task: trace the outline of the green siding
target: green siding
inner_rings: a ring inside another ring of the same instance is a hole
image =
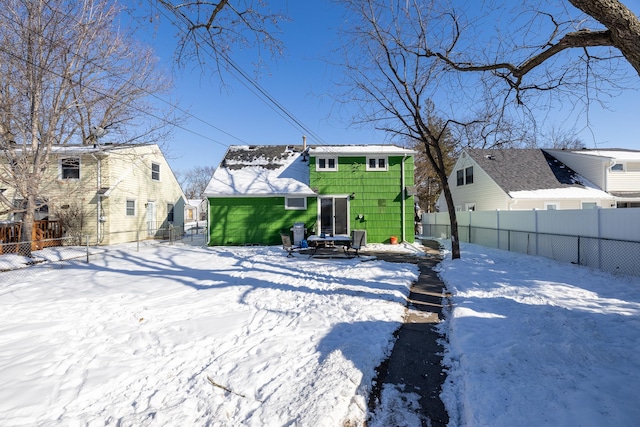
[[[234,198],[209,198],[210,245],[240,245],[251,244],[272,245],[281,244],[280,231],[285,230],[289,231],[295,222],[304,222],[308,227],[316,221],[317,203],[315,198],[307,198],[307,210],[284,210],[284,197]]]
[[[338,171],[316,172],[315,167],[315,158],[310,158],[310,187],[320,195],[355,195],[349,200],[350,212],[349,224],[351,230],[358,229],[367,230],[367,243],[389,243],[391,236],[395,236],[400,240],[402,236],[402,199],[405,204],[405,237],[408,242],[414,242],[414,200],[412,196],[404,197],[404,187],[414,185],[414,162],[411,156],[405,158],[405,182],[401,183],[403,156],[392,156],[388,158],[388,171],[366,171],[366,156],[354,156],[338,158]],[[281,244],[279,231],[289,231],[295,222],[303,222],[309,232],[315,230],[318,212],[317,199],[313,197],[307,198],[307,210],[284,210],[284,197],[229,197],[227,198],[209,198],[210,245],[240,245],[251,244],[272,245]],[[364,220],[356,219],[359,215],[364,215]]]
[[[413,196],[405,197],[404,192],[405,186],[414,186],[414,166],[413,157],[406,157],[405,162],[405,180],[403,184],[401,177],[402,156],[393,156],[388,158],[388,171],[366,171],[366,156],[356,156],[352,157],[339,157],[338,162],[338,171],[325,171],[319,172],[315,170],[315,158],[310,158],[310,187],[317,191],[319,195],[331,195],[354,194],[354,198],[350,200],[350,229],[367,229],[367,243],[389,243],[391,236],[396,236],[400,240],[402,236],[402,198],[404,197],[405,209],[405,237],[408,242],[414,242],[414,201]],[[360,215],[364,215],[364,220],[355,219]]]

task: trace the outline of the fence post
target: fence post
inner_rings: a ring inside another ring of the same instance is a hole
[[[136,230],[136,239],[137,247],[136,251],[139,252],[140,241],[139,234],[139,230]]]
[[[577,263],[578,265],[582,265],[580,255],[581,255],[580,250],[580,243],[581,237],[579,236],[577,236]]]
[[[496,210],[496,227],[497,231],[496,235],[497,239],[497,248],[500,249],[500,225],[500,210]]]
[[[598,242],[598,268],[602,270],[602,239],[601,220],[602,222],[601,215],[601,209],[600,207],[596,207],[597,212]]]
[[[534,208],[533,213],[533,219],[534,225],[533,225],[536,235],[536,256],[538,256],[538,246],[540,243],[540,238],[539,240],[540,233],[537,232],[539,231],[538,224],[538,210]]]
[[[89,263],[89,235],[86,235],[86,240],[85,238],[86,244],[86,262]]]

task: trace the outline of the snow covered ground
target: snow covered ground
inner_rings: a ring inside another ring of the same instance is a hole
[[[180,245],[150,245],[136,252],[133,247],[115,247],[85,263],[80,260],[67,262],[63,268],[45,268],[46,262],[20,271],[0,273],[0,425],[102,425],[337,426],[348,420],[359,424],[366,418],[366,398],[377,366],[393,347],[392,335],[401,323],[410,284],[417,278],[417,266],[356,259],[311,260],[304,256],[288,258],[280,247],[228,247],[208,248]]]
[[[449,340],[444,362],[450,367],[443,397],[453,426],[637,426],[640,419],[640,277],[616,276],[587,268],[473,245],[462,245],[462,259],[454,261],[449,258],[439,265],[440,274],[453,295],[448,321],[440,324]]]
[[[413,264],[394,264],[376,260],[286,258],[280,247],[204,247],[179,245],[148,245],[137,251],[123,244],[93,257],[89,264],[76,259],[55,270],[42,263],[21,271],[0,274],[0,425],[86,425],[341,426],[347,421],[360,426],[366,417],[366,399],[376,367],[392,348],[392,332],[400,326],[409,285],[418,277]],[[461,260],[445,259],[438,268],[452,294],[447,321],[439,325],[449,339],[444,356],[449,372],[442,396],[451,418],[450,426],[632,426],[640,419],[640,278],[610,275],[578,266],[465,244]],[[419,425],[420,417],[412,415],[418,399],[385,385],[381,409],[370,424],[381,427],[387,419],[402,420],[405,426]],[[377,247],[415,254],[413,246]],[[404,411],[403,416],[389,416],[392,411]]]

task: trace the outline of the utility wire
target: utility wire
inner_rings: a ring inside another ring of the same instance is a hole
[[[110,70],[104,68],[95,62],[96,67],[103,71],[111,77],[115,77],[137,89],[138,89],[155,99],[188,116],[244,144],[248,144],[247,142],[216,126],[197,116],[175,104],[168,101],[138,85],[129,81],[123,77],[115,74]],[[146,110],[140,109],[131,103],[118,100],[111,96],[79,82],[75,82],[71,81],[71,83],[84,87],[96,93],[111,99],[122,104],[128,105],[137,111],[182,130],[197,136],[228,148],[229,144],[224,143],[210,137],[197,132],[153,114]],[[69,79],[61,75],[38,64],[29,63],[29,65],[37,67],[42,70],[48,72],[61,78]],[[3,48],[0,48],[3,52],[28,63],[26,59],[19,57]],[[22,24],[4,14],[0,14],[4,18],[16,24],[20,25]],[[87,58],[73,51],[72,55],[87,61]],[[64,16],[75,20],[77,23],[81,23],[76,18],[65,13],[61,12]],[[55,42],[43,34],[37,34],[52,43]]]
[[[289,111],[273,96],[253,79],[234,61],[226,55],[217,49],[215,45],[207,38],[202,37],[199,33],[193,32],[194,37],[198,38],[213,50],[217,56],[210,54],[214,58],[218,57],[225,61],[240,77],[231,72],[232,75],[273,110],[295,127],[296,127],[317,141],[322,145],[328,145],[326,141],[305,125]],[[189,27],[191,23],[189,19],[174,7],[172,10],[174,16],[181,20],[186,27]],[[182,26],[179,25],[165,13],[163,9],[160,9],[160,13],[175,27],[184,34],[188,35]],[[251,86],[250,88],[247,83]]]

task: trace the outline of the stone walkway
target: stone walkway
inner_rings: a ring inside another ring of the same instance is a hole
[[[449,420],[445,407],[439,396],[446,377],[442,364],[443,347],[440,342],[443,338],[434,326],[444,319],[443,308],[445,286],[433,269],[441,260],[438,243],[434,241],[422,241],[427,256],[421,257],[409,256],[397,253],[373,252],[363,252],[363,254],[375,256],[379,259],[392,262],[417,263],[420,273],[418,281],[413,285],[409,297],[404,323],[396,333],[397,337],[392,354],[378,369],[378,375],[375,380],[369,404],[372,413],[379,399],[382,384],[403,385],[404,392],[419,394],[423,426],[446,426]]]

